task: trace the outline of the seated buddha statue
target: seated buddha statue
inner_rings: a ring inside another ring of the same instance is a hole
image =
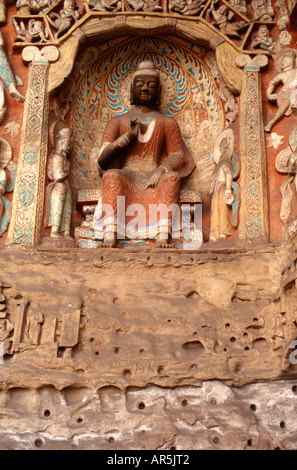
[[[157,110],[160,101],[161,89],[159,72],[151,61],[142,61],[134,73],[131,86],[131,104],[135,106],[133,110],[114,117],[108,122],[103,135],[98,159],[99,171],[102,176],[103,187],[102,200],[102,207],[110,207],[111,218],[101,212],[101,219],[103,231],[103,247],[116,247],[119,229],[118,198],[124,198],[125,209],[124,224],[129,220],[128,208],[138,203],[145,210],[146,216],[144,225],[147,229],[150,225],[149,215],[151,205],[156,205],[159,209],[156,222],[154,235],[149,237],[156,239],[156,247],[164,248],[170,246],[172,223],[172,214],[168,209],[179,204],[181,179],[189,176],[195,167],[195,163],[181,136],[180,128],[174,118],[165,115]],[[163,224],[167,216],[167,224]]]

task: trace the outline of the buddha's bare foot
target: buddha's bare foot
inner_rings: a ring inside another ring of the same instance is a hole
[[[72,236],[71,238],[71,235],[67,233],[67,235],[65,232],[64,237],[64,239],[73,241],[74,240]]]
[[[99,247],[104,248],[115,248],[116,246],[116,239],[112,239],[108,240],[104,240],[101,246]]]
[[[172,247],[170,243],[169,243],[167,239],[158,239],[160,240],[156,240],[156,245],[155,243],[156,248],[160,248],[165,249],[170,248]]]
[[[57,232],[51,232],[50,237],[53,238],[57,238],[61,239],[63,238],[61,234]]]

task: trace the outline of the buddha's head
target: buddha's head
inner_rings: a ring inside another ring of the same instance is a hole
[[[160,102],[161,89],[159,72],[155,68],[154,64],[150,61],[144,61],[139,64],[137,69],[134,73],[132,82],[131,87],[131,104],[136,105],[152,107],[156,107]]]

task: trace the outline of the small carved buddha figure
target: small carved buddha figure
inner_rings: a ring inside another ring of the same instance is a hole
[[[53,181],[48,185],[47,192],[47,204],[46,225],[51,227],[51,232],[50,237],[57,238],[62,238],[60,232],[64,232],[64,238],[71,240],[73,239],[70,235],[71,213],[72,204],[71,191],[68,177],[70,164],[67,157],[70,151],[71,143],[72,130],[66,127],[60,130],[59,136],[57,140],[56,149],[51,158],[50,156],[48,173],[49,179]]]
[[[166,116],[155,109],[159,106],[161,89],[159,73],[151,61],[143,61],[139,66],[133,76],[131,88],[131,103],[136,107],[132,111],[122,114],[111,119],[105,129],[98,159],[99,170],[103,176],[103,186],[102,207],[109,205],[113,212],[113,223],[108,227],[108,216],[103,219],[104,247],[115,247],[120,222],[117,211],[117,198],[123,195],[125,202],[124,224],[127,225],[128,216],[127,209],[135,204],[141,207],[145,213],[144,224],[145,229],[151,228],[149,215],[151,206],[155,205],[165,207],[166,216],[159,213],[157,219],[153,225],[157,228],[154,236],[151,232],[150,238],[157,237],[156,246],[161,248],[169,246],[170,231],[172,226],[172,214],[167,210],[170,206],[179,204],[179,199],[181,178],[189,175],[195,167],[194,160],[183,142],[178,124],[174,119]],[[118,168],[116,164],[116,157],[118,157]]]
[[[271,0],[254,0],[252,1],[252,5],[254,12],[254,21],[272,21],[274,17],[275,13],[273,8],[271,4]]]
[[[252,50],[261,49],[268,51],[271,51],[273,47],[273,41],[269,34],[269,31],[266,25],[261,25],[258,30],[257,34],[255,36],[252,41],[251,48]]]
[[[229,4],[239,12],[245,15],[247,14],[246,0],[230,0]]]

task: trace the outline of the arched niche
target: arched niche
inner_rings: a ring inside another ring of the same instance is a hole
[[[184,181],[183,189],[189,189],[202,196],[208,193],[211,174],[215,166],[213,156],[214,144],[226,125],[225,115],[219,89],[215,77],[218,72],[213,52],[201,47],[190,50],[172,39],[162,37],[124,39],[116,46],[111,48],[94,45],[87,48],[78,56],[73,74],[76,79],[72,105],[73,146],[71,164],[71,177],[74,193],[82,189],[99,189],[102,183],[97,168],[97,153],[106,123],[114,116],[121,114],[131,109],[130,100],[130,88],[133,72],[141,61],[148,59],[153,61],[160,74],[162,89],[160,111],[167,115],[175,118],[179,124],[184,141],[190,150],[196,162],[196,168],[190,177]],[[105,53],[100,53],[104,49]]]

